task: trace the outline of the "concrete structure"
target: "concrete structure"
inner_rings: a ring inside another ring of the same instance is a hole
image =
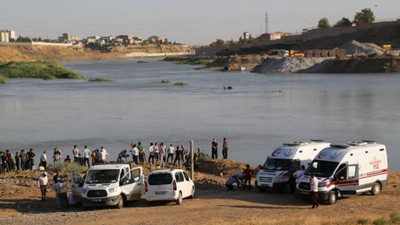
[[[262,41],[266,41],[277,40],[281,39],[287,36],[291,35],[291,33],[283,32],[273,32],[271,33],[265,33],[260,36],[259,37],[258,39]]]
[[[9,32],[6,30],[0,30],[0,42],[7,43],[9,42]]]
[[[17,38],[16,31],[10,30],[8,31],[9,35],[9,39],[11,40],[15,40],[13,41],[17,40]]]
[[[245,40],[249,40],[250,38],[250,33],[248,32],[244,32],[243,35],[243,39]]]
[[[86,39],[88,44],[92,43],[96,43],[100,38],[100,36],[88,36],[90,37],[86,37],[88,38]]]
[[[60,36],[59,39],[60,40],[64,42],[68,42],[79,41],[82,39],[78,36],[75,36],[71,34],[67,33],[63,33],[61,38]]]

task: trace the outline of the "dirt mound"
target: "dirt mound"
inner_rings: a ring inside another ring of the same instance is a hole
[[[346,43],[341,46],[340,48],[345,50],[346,54],[359,55],[369,56],[370,55],[375,55],[379,56],[384,54],[386,52],[381,47],[373,43],[361,43],[354,40],[351,41]]]
[[[285,58],[269,58],[261,64],[254,68],[255,69],[251,72],[262,73],[293,73],[302,70],[310,68],[317,64],[327,60],[327,58],[303,58],[299,57],[291,58],[283,57]]]
[[[238,172],[242,172],[245,167],[246,164],[236,161],[228,159],[215,159],[217,160],[206,161],[202,161],[199,166],[198,171],[201,172],[211,174],[218,176],[226,176],[231,175]]]

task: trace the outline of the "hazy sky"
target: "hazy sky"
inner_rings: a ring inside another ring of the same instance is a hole
[[[150,1],[122,0],[14,0],[10,1],[2,0],[0,7],[0,29],[12,29],[17,31],[17,35],[55,38],[66,32],[83,37],[90,35],[129,34],[146,37],[155,34],[167,38],[172,41],[193,44],[207,44],[218,38],[226,40],[232,39],[237,40],[244,31],[250,32],[253,36],[257,36],[264,31],[265,12],[268,11],[269,31],[281,31],[294,32],[315,26],[321,17],[327,17],[332,25],[343,17],[354,18],[354,13],[364,8],[371,8],[379,20],[399,18],[400,0],[274,0],[154,0]]]

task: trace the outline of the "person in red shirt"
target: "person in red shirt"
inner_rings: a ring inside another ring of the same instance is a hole
[[[243,176],[244,180],[243,189],[246,189],[247,185],[248,182],[248,189],[251,189],[251,177],[253,173],[253,172],[252,168],[251,170],[249,164],[247,164],[245,169],[243,171]]]

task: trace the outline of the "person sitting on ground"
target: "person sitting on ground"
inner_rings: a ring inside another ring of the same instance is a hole
[[[47,189],[48,183],[48,177],[46,172],[43,172],[39,178],[38,181],[38,186],[41,192],[41,195],[42,201],[45,201]]]
[[[251,178],[253,174],[253,170],[251,169],[250,168],[249,164],[247,164],[245,169],[243,171],[243,176],[244,180],[243,185],[243,189],[246,189],[248,183],[248,189],[251,189]]]
[[[71,159],[69,155],[66,155],[68,156],[64,159],[64,163],[71,163]]]
[[[227,181],[226,182],[226,186],[228,189],[229,190],[234,190],[234,183],[236,183],[238,188],[239,189],[242,184],[243,176],[243,174],[241,173],[237,173],[229,177]]]
[[[121,155],[119,155],[117,161],[115,162],[120,163],[126,163],[126,162],[125,158]]]

